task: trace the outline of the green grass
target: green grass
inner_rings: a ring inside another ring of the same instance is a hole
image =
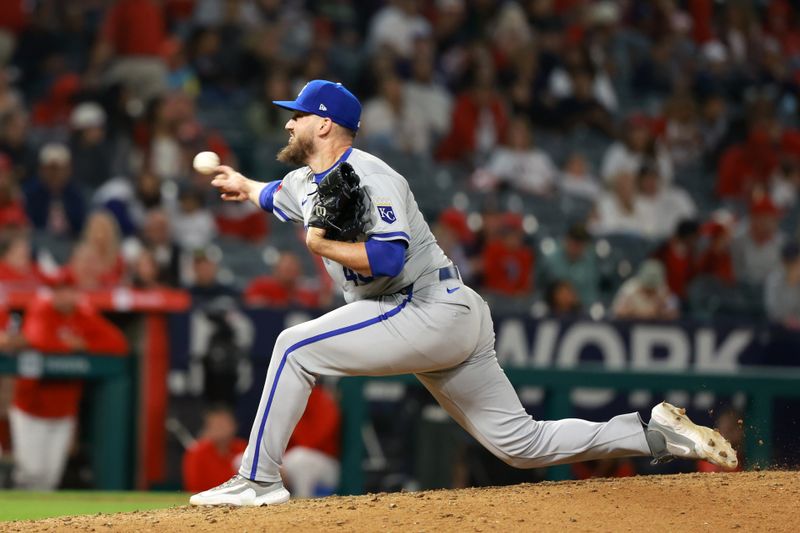
[[[73,491],[53,492],[49,493],[0,490],[0,521],[17,520],[29,520],[60,516],[105,513],[128,512],[139,510],[158,509],[188,504],[189,495],[177,492],[168,493],[158,492],[103,492]]]

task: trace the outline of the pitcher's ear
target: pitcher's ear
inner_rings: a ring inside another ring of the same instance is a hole
[[[325,136],[329,134],[332,130],[334,126],[333,121],[329,118],[325,117],[321,117],[322,119],[318,127],[318,131],[320,136]]]

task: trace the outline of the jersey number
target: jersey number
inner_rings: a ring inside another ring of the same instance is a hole
[[[347,281],[352,281],[355,285],[364,284],[374,281],[374,277],[370,276],[363,276],[352,270],[345,267],[343,267],[344,276]]]

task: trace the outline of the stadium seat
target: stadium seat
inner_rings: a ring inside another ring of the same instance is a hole
[[[563,135],[556,133],[537,129],[533,136],[533,142],[534,146],[546,152],[557,166],[562,166],[566,157],[566,140]]]
[[[692,316],[701,319],[709,319],[719,316],[746,319],[762,319],[764,316],[762,288],[759,286],[741,283],[733,285],[729,285],[714,277],[703,276],[694,279],[689,287],[688,299],[689,309]]]
[[[578,152],[584,155],[594,171],[598,173],[602,159],[612,140],[605,136],[591,130],[584,128],[578,128],[570,134],[566,141],[561,160],[562,162],[572,153]]]

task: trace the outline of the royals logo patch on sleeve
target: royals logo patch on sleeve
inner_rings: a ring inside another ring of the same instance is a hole
[[[389,224],[396,222],[396,216],[391,205],[377,205],[377,210],[378,208],[380,218],[385,222]]]

